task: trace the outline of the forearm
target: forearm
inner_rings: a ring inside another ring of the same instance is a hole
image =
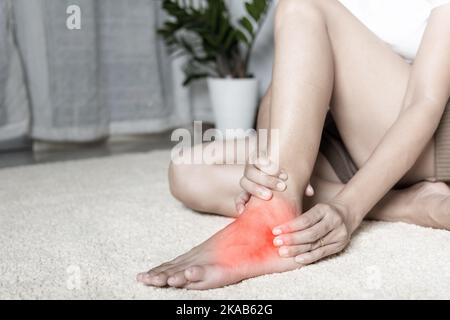
[[[414,164],[429,141],[433,136],[442,115],[442,108],[428,101],[422,101],[414,103],[402,111],[397,120],[386,134],[378,146],[364,165],[335,198],[335,202],[345,207],[353,228],[357,227],[369,211],[407,172]]]

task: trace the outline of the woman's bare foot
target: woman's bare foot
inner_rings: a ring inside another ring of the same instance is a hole
[[[370,218],[389,221],[400,221],[427,227],[450,230],[450,189],[444,182],[420,182],[404,190],[398,191],[395,200],[398,204],[398,210],[393,209],[379,213],[375,210],[375,213],[370,215]]]
[[[161,287],[168,286],[191,289],[205,289],[221,287],[235,283],[245,279],[265,274],[282,272],[295,269],[301,266],[291,258],[281,258],[273,242],[274,237],[271,231],[274,227],[290,220],[297,216],[299,206],[277,195],[270,201],[261,200],[254,197],[249,201],[243,214],[232,223],[195,248],[171,261],[163,264],[147,272],[138,274],[137,280],[147,285]]]

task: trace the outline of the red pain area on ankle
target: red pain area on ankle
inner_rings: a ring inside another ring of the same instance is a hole
[[[269,201],[256,199],[252,199],[247,206],[245,212],[232,224],[228,228],[227,232],[222,234],[217,240],[216,245],[217,263],[231,267],[245,263],[256,263],[279,257],[278,252],[278,248],[274,246],[273,242],[274,236],[272,232],[273,228],[289,221],[296,217],[296,211],[295,207],[283,199],[275,198]]]

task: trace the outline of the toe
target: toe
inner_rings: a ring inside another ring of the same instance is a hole
[[[167,285],[167,280],[168,276],[163,272],[161,272],[157,274],[153,274],[149,272],[145,273],[142,273],[138,275],[138,281],[148,286],[151,286],[162,287]]]
[[[203,279],[205,275],[205,271],[206,271],[204,266],[194,266],[187,268],[184,273],[186,279],[191,282],[197,282],[203,280]]]
[[[146,283],[146,284],[158,287],[163,287],[167,285],[167,281],[168,277],[166,273],[165,272],[161,272],[158,274],[153,276],[149,275],[148,278],[148,283]]]
[[[149,270],[148,273],[151,275],[155,275],[165,271],[168,269],[173,267],[173,266],[172,262],[167,262],[160,265]]]
[[[144,281],[144,277],[149,273],[146,272],[141,272],[143,273],[138,273],[136,276],[136,281],[138,282],[142,282]]]
[[[168,283],[169,278],[173,277],[173,276],[179,272],[185,273],[183,272],[184,268],[184,265],[177,265],[164,270],[163,272],[156,273],[151,271],[147,273],[147,276],[144,276],[143,281],[145,284],[154,286],[161,287],[169,285],[172,286],[172,285]],[[184,275],[183,278],[185,278]],[[175,282],[178,283],[178,281]]]
[[[193,266],[188,268],[185,272],[185,276],[188,281],[188,283],[183,287],[187,289],[202,290],[216,288],[220,287],[240,281],[243,278],[237,277],[237,274],[234,274],[234,276],[230,276],[230,272],[226,272],[223,268],[217,265],[204,265],[202,266]]]
[[[167,281],[168,285],[174,287],[180,287],[184,286],[187,282],[187,280],[185,276],[185,272],[184,270],[176,273],[169,277]]]
[[[153,268],[146,272],[142,272],[137,274],[136,279],[139,282],[143,283],[147,285],[152,285],[152,282],[153,278],[157,277],[160,273],[172,267],[173,266],[169,263],[165,263]]]

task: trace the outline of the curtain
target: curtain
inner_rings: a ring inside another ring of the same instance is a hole
[[[25,136],[28,130],[30,118],[29,105],[26,88],[24,84],[23,71],[18,51],[14,44],[12,23],[10,16],[12,8],[9,1],[0,0],[0,141],[5,141],[14,140],[19,138]]]
[[[156,34],[156,28],[161,18],[160,1],[151,0],[0,0],[0,142],[25,136],[40,140],[64,142],[81,142],[97,140],[113,134],[134,134],[155,132],[188,123],[193,117],[189,103],[185,103],[189,93],[179,85],[181,78],[169,58]],[[81,9],[81,30],[71,30],[65,25],[68,17],[66,10],[69,5],[78,5]]]

